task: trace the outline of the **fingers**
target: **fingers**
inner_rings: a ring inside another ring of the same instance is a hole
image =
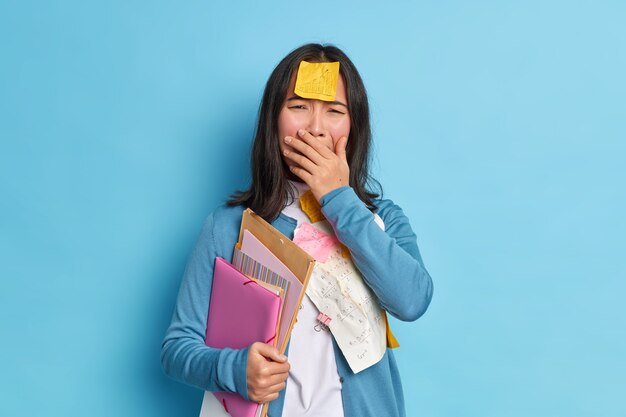
[[[309,133],[301,129],[297,132],[301,139],[288,136],[284,138],[284,142],[288,145],[288,149],[283,150],[283,154],[288,161],[294,162],[294,164],[287,163],[292,171],[302,179],[306,181],[306,179],[298,173],[306,174],[296,168],[300,167],[310,174],[315,175],[318,167],[325,166],[339,158],[342,162],[347,163],[346,149],[347,143],[347,137],[341,137],[334,146],[334,150],[329,149]],[[296,169],[292,169],[295,165]]]
[[[284,388],[289,374],[290,365],[285,355],[283,355],[273,346],[258,342],[251,345],[249,351],[247,369],[247,373],[248,397],[253,401],[261,403],[269,402],[278,397],[278,392]]]
[[[288,376],[288,372],[284,372],[286,373],[282,373],[273,375],[266,380],[266,388],[271,391],[273,386],[274,387],[283,384],[287,380]],[[278,389],[279,390],[283,388]]]
[[[336,144],[335,147],[335,154],[343,161],[347,162],[347,160],[346,149],[348,140],[346,136],[342,136]]]
[[[314,173],[317,165],[309,158],[298,153],[287,150],[286,149],[283,153],[286,158],[294,162],[298,166],[303,168],[310,173]],[[291,164],[287,164],[291,167],[294,166]]]
[[[257,402],[262,403],[274,400],[278,396],[278,392],[285,388],[285,382],[290,372],[284,372],[266,377],[258,376],[255,378],[248,378],[248,398]]]
[[[288,136],[284,138],[285,142],[292,147],[298,152],[304,155],[317,164],[321,163],[326,159],[331,159],[335,156],[332,150],[329,149],[309,132],[305,130],[300,129],[296,138]]]
[[[249,387],[248,394],[248,398],[253,401],[259,403],[266,403],[274,400],[279,397],[279,392],[285,388],[286,384],[284,381],[280,383],[264,389],[257,390]]]
[[[271,401],[275,399],[279,396],[279,392],[285,388],[287,384],[283,381],[278,383],[267,388],[268,393],[266,399],[267,397],[267,402]]]
[[[348,139],[345,135],[335,142],[333,148],[328,148],[324,142],[308,133],[301,130],[297,132],[300,139],[287,136],[283,139],[287,146],[283,147],[285,160],[291,172],[308,185],[318,201],[327,193],[339,187],[349,185],[349,167],[346,150]]]
[[[255,401],[259,402],[263,402],[266,397],[271,395],[276,394],[280,391],[285,388],[288,375],[288,373],[277,375],[270,378],[267,378],[262,381],[256,382],[258,383],[249,384],[248,393],[249,398]]]
[[[296,155],[301,155],[307,159],[318,165],[324,162],[326,158],[323,157],[317,150],[301,139],[288,136],[284,138],[285,144],[289,145],[289,147],[294,150],[289,153],[287,149],[284,153],[285,157],[289,154]]]
[[[256,366],[253,364],[248,370],[247,375],[248,385],[257,389],[263,389],[273,385],[277,384],[286,380],[288,376],[290,367],[289,367],[288,363],[284,364],[270,363],[274,366]]]
[[[286,387],[284,383],[279,386],[273,387],[271,391],[268,391],[268,393],[257,396],[249,393],[249,399],[255,402],[262,404],[268,403],[278,398],[280,391]]]
[[[289,169],[298,177],[305,183],[310,186],[311,186],[313,178],[313,175],[306,170],[300,167],[296,166],[289,166]]]
[[[275,362],[287,362],[287,357],[279,352],[279,350],[275,347],[261,342],[257,342],[251,345],[251,351],[259,354],[266,358]]]
[[[318,153],[318,154],[327,159],[332,158],[335,154],[325,146],[316,138],[309,132],[304,129],[299,129],[298,132],[299,139],[306,143]]]

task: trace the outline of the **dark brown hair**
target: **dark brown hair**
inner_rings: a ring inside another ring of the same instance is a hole
[[[290,172],[282,157],[279,146],[278,129],[278,117],[287,94],[291,78],[301,61],[316,62],[339,62],[341,74],[345,83],[351,126],[346,151],[350,174],[349,183],[359,197],[370,209],[374,209],[373,200],[383,193],[379,183],[369,175],[371,133],[367,95],[363,82],[355,66],[343,51],[333,45],[306,44],[290,52],[276,67],[268,79],[261,103],[251,157],[252,184],[248,190],[236,192],[226,203],[231,206],[243,205],[251,209],[268,221],[275,219],[293,197],[288,182]],[[373,186],[379,193],[371,190]]]

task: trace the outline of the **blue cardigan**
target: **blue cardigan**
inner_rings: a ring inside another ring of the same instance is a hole
[[[234,246],[238,239],[241,217],[244,208],[221,206],[208,217],[186,266],[173,316],[162,345],[161,360],[163,369],[169,376],[208,391],[221,391],[236,392],[248,400],[246,376],[248,348],[239,350],[210,348],[205,345],[204,341],[212,282],[214,260],[217,255],[231,261]],[[361,201],[350,187],[342,187],[327,194],[321,199],[322,211],[334,229],[337,236],[350,250],[354,261],[369,286],[378,297],[381,306],[389,313],[402,321],[414,321],[425,312],[431,300],[433,289],[432,281],[423,264],[416,241],[416,237],[401,209],[389,200],[376,200],[376,211],[384,221],[385,232],[375,223],[373,215]],[[388,349],[380,362],[356,374],[352,372],[336,343],[334,343],[337,366],[342,386],[342,397],[345,417],[405,416],[404,399],[398,370],[392,350]],[[271,224],[292,240],[296,221],[282,214]],[[270,403],[268,415],[272,417],[282,417],[285,388],[278,398]]]

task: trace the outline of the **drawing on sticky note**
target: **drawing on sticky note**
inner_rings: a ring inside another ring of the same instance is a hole
[[[310,63],[306,61],[301,61],[299,67],[295,83],[294,93],[303,98],[331,101],[335,100],[336,94],[336,89],[339,72],[340,62],[330,62]]]

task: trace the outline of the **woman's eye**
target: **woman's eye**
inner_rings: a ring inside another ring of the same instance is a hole
[[[303,109],[307,108],[303,105],[292,105],[294,106],[289,106],[290,109]]]
[[[328,110],[332,113],[341,114],[341,115],[345,114],[345,113],[339,110],[333,109]]]

